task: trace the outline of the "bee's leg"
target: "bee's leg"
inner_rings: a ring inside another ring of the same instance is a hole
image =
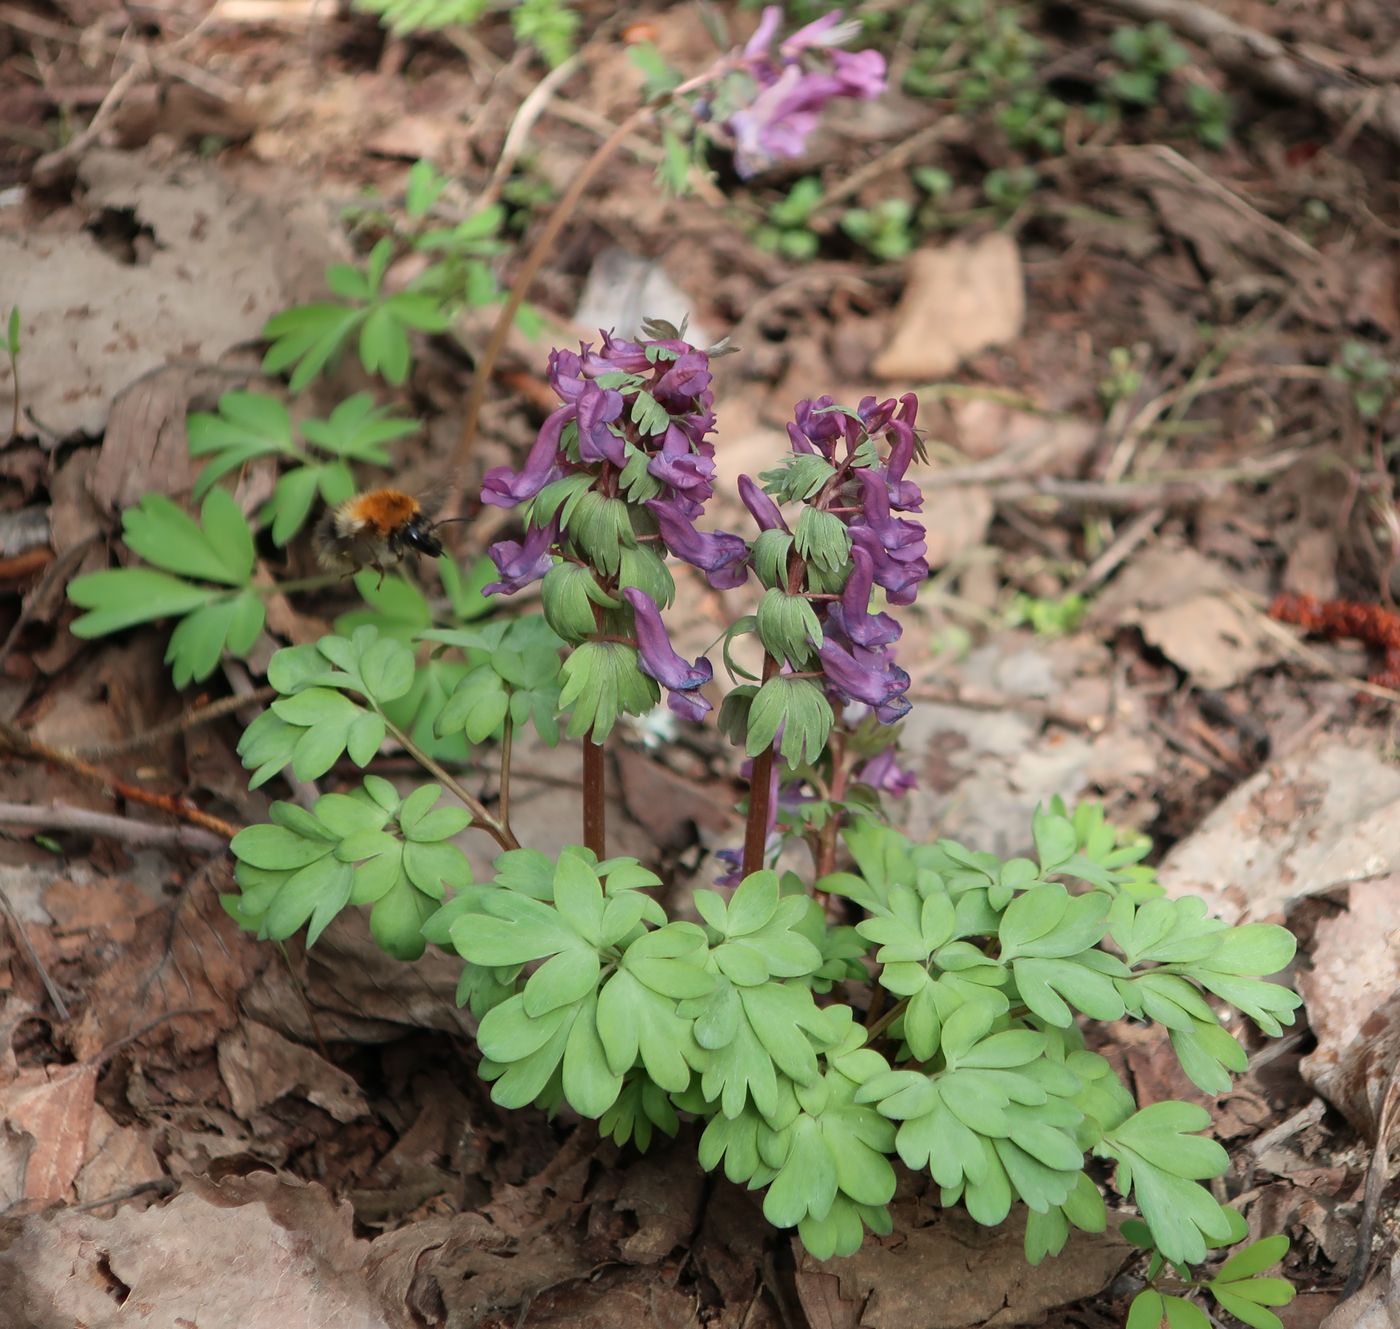
[[[373,565],[377,570],[379,574],[377,589],[382,589],[383,583],[386,575],[386,569],[377,559]]]

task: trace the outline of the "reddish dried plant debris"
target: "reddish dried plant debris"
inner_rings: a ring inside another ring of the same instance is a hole
[[[1353,639],[1383,651],[1385,667],[1371,676],[1369,681],[1378,686],[1400,690],[1400,614],[1380,606],[1338,599],[1326,600],[1302,593],[1281,593],[1270,607],[1270,616],[1281,622],[1302,627],[1312,634],[1332,639]]]

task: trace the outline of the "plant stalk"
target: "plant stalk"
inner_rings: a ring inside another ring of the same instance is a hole
[[[499,819],[507,834],[514,838],[510,828],[510,790],[512,763],[513,735],[513,719],[508,711],[503,722],[500,758],[499,789]]]
[[[385,718],[386,729],[415,760],[466,806],[476,826],[485,831],[505,850],[518,849],[520,845],[508,828],[499,821],[449,772],[425,752],[397,725]]]
[[[600,860],[605,859],[606,817],[606,775],[604,746],[585,736],[583,743],[583,838],[585,846],[594,852]]]
[[[771,787],[776,741],[754,759],[750,779],[750,791],[745,833],[742,868],[743,876],[761,870],[764,865],[768,828],[771,810]],[[781,665],[775,657],[765,654],[762,681],[765,683],[776,674]]]

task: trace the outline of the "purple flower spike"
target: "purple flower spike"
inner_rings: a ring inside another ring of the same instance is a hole
[[[483,587],[483,595],[512,594],[544,576],[554,564],[549,549],[560,533],[557,520],[544,527],[528,529],[523,543],[508,539],[490,545],[488,552],[502,579]]]
[[[841,594],[840,607],[840,626],[855,645],[866,647],[879,647],[897,640],[902,630],[897,622],[885,613],[869,613],[869,601],[874,582],[874,563],[869,553],[857,544],[852,547],[853,569]]]
[[[743,61],[758,90],[754,98],[730,117],[727,127],[735,142],[735,166],[741,176],[751,176],[779,159],[800,157],[825,105],[836,97],[872,98],[885,89],[885,58],[875,51],[852,53],[833,49],[859,32],[859,23],[841,23],[840,11],[833,11],[800,29],[773,49],[773,42],[782,16],[780,7],[767,7],[757,30],[742,51]]]
[[[910,683],[908,674],[893,663],[893,654],[886,649],[872,650],[859,647],[849,653],[828,636],[819,649],[819,657],[829,685],[845,698],[871,706],[882,723],[894,723],[912,708],[905,695]]]
[[[705,572],[709,583],[715,589],[733,589],[743,584],[747,578],[748,545],[741,537],[724,532],[706,533],[696,530],[690,518],[680,510],[674,501],[650,500],[645,505],[656,517],[662,538],[669,550],[678,557]]]
[[[785,531],[789,530],[780,510],[768,494],[748,475],[740,475],[738,482],[739,495],[750,513],[761,530],[781,529]]]
[[[633,609],[641,668],[668,689],[668,706],[684,718],[698,722],[711,710],[711,704],[697,690],[713,678],[713,669],[708,659],[702,656],[692,666],[676,653],[670,641],[656,603],[642,591],[630,587],[622,590],[621,595]]]

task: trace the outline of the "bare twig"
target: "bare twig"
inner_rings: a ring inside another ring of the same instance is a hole
[[[73,749],[74,755],[87,759],[100,760],[140,750],[181,733],[187,732],[236,712],[251,703],[261,703],[274,699],[278,694],[277,689],[269,685],[259,688],[247,695],[232,695],[202,706],[190,708],[173,718],[133,736],[111,743]]]
[[[227,847],[227,840],[195,826],[165,826],[83,808],[64,805],[37,806],[0,801],[0,825],[33,827],[39,830],[77,831],[141,847],[162,847],[173,846],[203,852],[218,853]]]
[[[496,199],[524,149],[534,126],[557,91],[580,68],[581,56],[576,53],[554,69],[532,89],[520,104],[511,123],[490,178],[482,191],[479,202],[484,207]]]
[[[1393,143],[1400,144],[1400,87],[1370,85],[1358,78],[1347,78],[1340,70],[1340,56],[1326,64],[1298,56],[1275,37],[1232,21],[1216,6],[1192,0],[1101,0],[1105,7],[1139,21],[1160,20],[1206,49],[1217,66],[1269,91],[1308,104],[1328,118],[1345,126],[1360,117]]]
[[[965,133],[966,126],[958,116],[940,115],[937,119],[903,139],[893,147],[839,180],[825,191],[814,205],[809,215],[818,215],[835,204],[856,195],[868,184],[895,170],[900,169],[927,147]]]
[[[66,1022],[69,1018],[69,1012],[62,996],[46,969],[32,944],[22,923],[4,887],[0,884],[0,907],[5,913],[16,941],[26,954],[60,1020]]]
[[[1362,1214],[1357,1229],[1356,1249],[1351,1270],[1338,1300],[1344,1303],[1360,1290],[1370,1266],[1372,1255],[1372,1242],[1381,1199],[1389,1177],[1389,1157],[1391,1149],[1391,1135],[1396,1122],[1396,1112],[1400,1105],[1400,1058],[1391,1067],[1377,1121],[1377,1135],[1365,1182]]]
[[[1166,515],[1166,508],[1154,505],[1141,511],[1126,524],[1113,541],[1067,588],[1067,594],[1086,594],[1104,582],[1136,548],[1150,538]]]
[[[5,722],[0,721],[0,747],[7,747],[18,756],[50,762],[103,787],[118,797],[159,809],[167,814],[210,831],[226,840],[231,840],[240,828],[197,807],[187,799],[153,792],[127,782],[69,752],[38,740]]]

